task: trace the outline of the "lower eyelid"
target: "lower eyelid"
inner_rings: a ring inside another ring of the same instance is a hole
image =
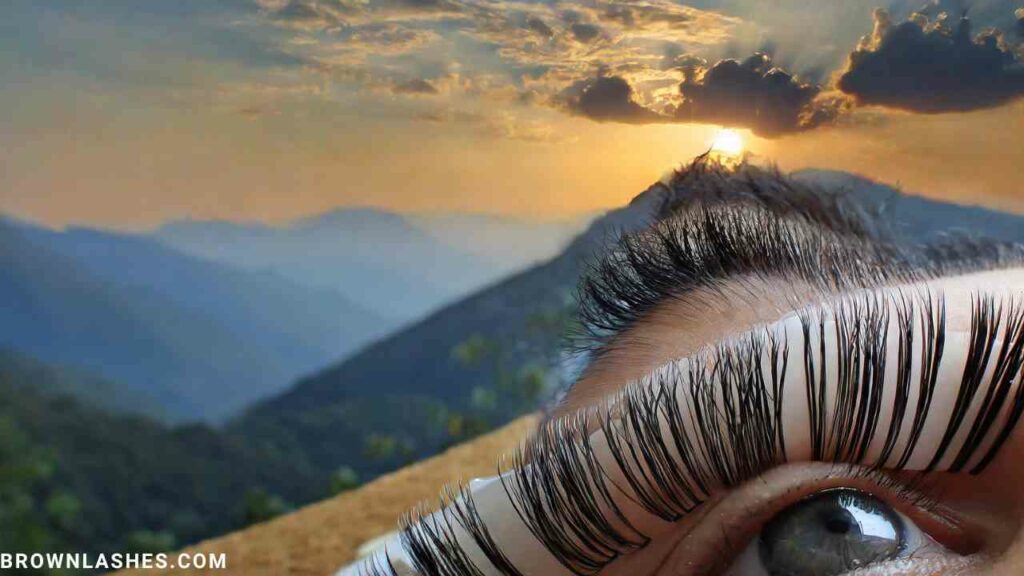
[[[707,512],[697,523],[686,523],[692,527],[685,536],[677,535],[678,543],[664,565],[699,567],[698,574],[722,574],[772,517],[789,506],[815,493],[831,488],[847,487],[863,491],[882,500],[909,519],[938,544],[959,554],[969,554],[977,551],[978,543],[972,541],[970,530],[940,504],[922,503],[924,497],[891,475],[858,467],[825,463],[801,463],[780,466],[726,493],[722,493],[707,503]],[[690,574],[670,571],[665,574]]]

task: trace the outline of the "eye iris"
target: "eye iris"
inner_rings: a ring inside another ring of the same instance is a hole
[[[903,524],[896,512],[884,503],[866,494],[851,489],[836,489],[822,492],[787,508],[768,523],[760,535],[759,552],[763,563],[771,576],[829,576],[841,574],[870,564],[895,558],[903,549],[905,540]]]

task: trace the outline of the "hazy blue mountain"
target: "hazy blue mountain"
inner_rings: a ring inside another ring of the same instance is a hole
[[[0,344],[47,361],[79,367],[146,392],[167,406],[167,415],[174,418],[221,418],[258,398],[279,390],[300,373],[345,356],[356,347],[382,334],[394,324],[358,307],[337,293],[304,287],[271,274],[245,271],[183,255],[154,241],[136,236],[87,230],[54,231],[22,223],[0,222],[0,296],[7,305],[0,312]]]
[[[184,221],[168,223],[153,233],[159,241],[189,254],[254,270],[273,271],[305,285],[336,290],[353,301],[394,320],[408,321],[543,258],[552,256],[569,237],[575,224],[571,222],[531,227],[498,218],[483,216],[438,216],[408,217],[380,210],[364,208],[338,210],[277,226],[214,221]],[[522,252],[504,249],[503,241],[523,244]]]
[[[575,217],[556,219],[540,219],[469,213],[432,213],[406,216],[412,224],[448,245],[484,258],[493,263],[504,274],[515,272],[553,257],[559,253],[601,213],[588,213]]]
[[[410,418],[388,417],[404,399],[439,402],[451,409],[467,406],[479,384],[495,377],[491,367],[479,369],[462,365],[451,353],[459,345],[477,337],[502,344],[511,353],[503,359],[506,364],[552,361],[561,343],[558,332],[531,330],[531,318],[571,313],[573,291],[584,263],[622,231],[642,225],[669,197],[673,202],[686,197],[686,190],[669,190],[659,184],[637,197],[629,206],[598,219],[557,257],[515,275],[433,313],[426,318],[379,341],[342,362],[303,379],[282,394],[258,403],[232,426],[251,439],[292,452],[306,454],[314,465],[328,470],[337,465],[361,463],[368,473],[383,472],[382,464],[364,459],[366,435],[388,433],[404,439],[419,457],[434,452],[440,447],[420,434]],[[851,175],[831,172],[809,171],[795,176],[818,181],[828,191],[844,189],[872,205],[884,204],[883,216],[910,239],[922,239],[954,229],[984,232],[1004,240],[1024,241],[1024,218],[980,208],[952,205],[902,194],[890,187]],[[343,416],[357,406],[365,424],[370,414],[377,414],[374,425],[354,426]]]
[[[918,195],[903,193],[896,188],[857,175],[839,171],[811,169],[794,173],[794,178],[838,192],[851,194],[866,204],[880,207],[887,220],[893,224],[896,232],[914,240],[925,241],[949,234],[962,234],[986,237],[995,240],[1015,242],[1024,242],[1024,218],[1018,215],[980,207],[934,201]]]

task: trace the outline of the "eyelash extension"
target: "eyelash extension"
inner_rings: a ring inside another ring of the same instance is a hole
[[[590,418],[586,414],[569,419],[560,419],[545,426],[514,456],[511,463],[516,472],[509,478],[502,476],[501,481],[517,512],[537,539],[549,545],[554,555],[565,563],[579,567],[582,573],[594,573],[619,555],[644,547],[649,542],[648,538],[631,525],[613,499],[609,485],[590,441]]]
[[[1007,306],[1006,323],[1002,345],[995,357],[993,375],[990,380],[981,407],[963,447],[951,466],[951,471],[959,471],[963,469],[988,433],[1006,403],[1013,381],[1021,377],[1021,369],[1024,364],[1024,310],[1017,301],[1011,301]],[[1024,406],[1024,397],[1021,392],[1021,386],[1018,386],[1011,409],[1010,416],[994,442],[980,462],[971,469],[971,474],[977,474],[988,465],[1019,419]],[[992,298],[984,297],[979,306],[989,310],[993,308]],[[985,346],[986,364],[993,347]],[[1005,317],[1001,312],[1002,303],[999,310],[993,314],[997,319]],[[994,330],[998,330],[998,321]]]
[[[500,479],[513,506],[530,531],[564,567],[575,574],[594,575],[621,555],[646,547],[651,537],[635,527],[617,503],[625,499],[664,521],[677,521],[709,500],[715,486],[734,487],[786,461],[782,409],[787,379],[796,369],[805,371],[807,404],[813,414],[807,431],[815,460],[867,467],[869,474],[905,466],[918,446],[930,408],[945,347],[946,324],[945,300],[928,294],[896,292],[891,298],[868,292],[843,300],[828,314],[819,311],[799,313],[802,363],[788,367],[790,342],[770,331],[758,331],[712,347],[681,364],[670,364],[650,378],[629,385],[604,406],[575,416],[549,421],[515,454]],[[973,304],[968,355],[955,408],[946,421],[942,441],[918,480],[944,460],[971,407],[981,400],[970,434],[959,447],[953,464],[963,467],[981,456],[970,472],[978,473],[990,462],[1024,412],[1024,385],[1009,393],[1024,369],[1024,307],[1015,300],[999,305],[988,295]],[[489,534],[468,490],[446,492],[440,513],[411,515],[403,524],[403,541],[418,571],[426,576],[482,575],[455,537],[456,525],[466,531],[499,574],[522,576]],[[893,411],[886,426],[880,419],[889,316],[895,314],[897,349]],[[603,433],[614,463],[601,464],[590,437],[596,429]],[[868,461],[868,450],[876,436],[883,439],[881,453]],[[826,374],[837,374],[835,394],[826,394]],[[1001,415],[1005,420],[992,442],[984,443]],[[833,335],[837,350],[827,354],[824,335]],[[994,368],[988,385],[981,385],[990,363]],[[919,378],[913,382],[914,355],[920,368]],[[899,452],[895,451],[901,438],[907,443]]]
[[[380,559],[375,556],[371,556],[360,565],[357,571],[358,576],[400,576],[389,558]]]

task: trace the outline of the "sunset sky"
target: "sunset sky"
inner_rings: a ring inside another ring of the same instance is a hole
[[[623,204],[670,169],[707,149],[723,125],[739,128],[746,149],[787,169],[814,167],[850,170],[932,197],[1024,212],[1024,47],[1024,2],[1016,0],[910,1],[848,0],[813,4],[805,0],[488,1],[484,0],[110,0],[96,1],[12,0],[0,12],[0,212],[56,225],[72,223],[138,229],[181,217],[281,221],[345,205],[376,206],[403,211],[468,211],[556,218]]]

